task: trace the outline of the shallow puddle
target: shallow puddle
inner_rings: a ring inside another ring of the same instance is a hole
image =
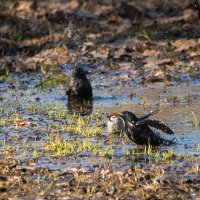
[[[176,144],[169,146],[162,146],[152,151],[152,156],[159,152],[163,152],[171,150],[175,156],[181,154],[184,158],[190,155],[196,158],[200,158],[200,131],[199,127],[200,115],[200,84],[195,82],[188,84],[184,83],[167,86],[163,84],[156,85],[141,86],[137,87],[132,84],[117,85],[115,84],[109,87],[103,87],[99,90],[95,85],[99,80],[93,81],[94,88],[94,98],[93,113],[99,113],[100,118],[100,127],[103,131],[101,135],[85,136],[61,130],[61,128],[65,123],[70,127],[70,119],[65,115],[60,118],[61,112],[67,113],[65,89],[59,88],[51,88],[39,89],[34,86],[39,82],[40,78],[36,77],[22,78],[16,78],[14,87],[10,88],[10,84],[0,84],[1,98],[0,104],[1,110],[0,138],[1,144],[1,149],[14,148],[12,155],[16,158],[24,162],[34,157],[34,149],[37,150],[36,163],[38,167],[47,167],[53,170],[66,170],[74,167],[83,168],[87,170],[94,170],[104,165],[108,165],[118,169],[124,169],[136,164],[143,164],[156,161],[155,157],[153,158],[142,150],[142,153],[130,153],[134,151],[136,152],[137,146],[130,141],[126,137],[114,136],[108,135],[106,127],[106,113],[119,112],[125,110],[130,110],[139,116],[149,113],[152,109],[160,112],[151,118],[165,121],[175,132]],[[64,156],[52,157],[49,152],[44,152],[43,147],[44,143],[49,139],[50,135],[55,135],[60,132],[61,137],[67,140],[81,142],[85,139],[95,145],[100,145],[100,153],[93,154],[90,150],[81,151],[76,153]],[[96,127],[95,116],[89,125]],[[1,153],[3,157],[7,154],[2,150]],[[106,141],[110,142],[109,146]]]

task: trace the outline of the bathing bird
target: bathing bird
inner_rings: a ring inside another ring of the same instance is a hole
[[[168,135],[174,134],[173,130],[172,130],[167,126],[165,124],[158,120],[153,120],[149,119],[150,116],[157,113],[159,111],[156,111],[146,115],[139,118],[133,113],[129,111],[123,111],[121,115],[125,122],[125,132],[130,140],[139,145],[145,145],[160,146],[158,145],[164,144],[168,145],[174,142],[171,140],[165,138],[157,131],[152,129],[152,127],[156,129],[158,129],[165,133],[170,134]]]
[[[171,140],[168,139],[163,137],[157,130],[153,130],[152,128],[160,130],[165,133],[170,134],[168,135],[174,134],[173,130],[172,130],[167,126],[165,124],[158,120],[153,120],[149,119],[149,117],[157,113],[159,111],[155,111],[141,117],[138,117],[133,113],[129,111],[123,111],[121,114],[116,116],[117,117],[124,121],[124,131],[130,140],[137,144],[138,145],[147,145],[158,146],[162,144],[168,145],[173,143],[173,139]]]
[[[93,96],[92,88],[91,84],[86,75],[88,72],[84,70],[80,67],[76,67],[72,75],[72,78],[69,84],[69,86],[66,93],[67,93],[68,97],[68,107],[70,108],[82,106],[84,107],[84,105],[88,105],[92,104]]]
[[[107,127],[108,133],[119,134],[124,132],[125,126],[125,122],[123,118],[121,117],[119,113],[111,113],[113,114],[109,114],[107,117],[108,119],[107,123]]]

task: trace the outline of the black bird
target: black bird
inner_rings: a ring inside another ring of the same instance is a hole
[[[83,70],[81,67],[77,67],[73,73],[72,76],[72,78],[69,84],[69,88],[67,89],[68,101],[68,108],[71,109],[80,109],[88,105],[90,107],[92,107],[93,96],[91,83],[90,82],[87,78],[86,74],[88,74],[88,72]]]
[[[173,143],[173,140],[169,140],[161,136],[160,133],[153,130],[149,127],[153,127],[162,131],[168,134],[174,134],[174,133],[171,129],[161,122],[157,120],[155,120],[147,119],[151,116],[159,111],[156,111],[146,115],[139,118],[133,113],[128,111],[123,111],[121,115],[125,122],[125,132],[130,140],[139,145],[147,145],[158,146],[162,144],[164,144],[168,145]]]

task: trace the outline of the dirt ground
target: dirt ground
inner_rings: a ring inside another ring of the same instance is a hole
[[[0,74],[5,76],[12,72],[25,72],[38,71],[45,74],[49,71],[60,71],[59,67],[66,63],[89,63],[91,67],[100,73],[108,72],[111,70],[128,70],[130,78],[139,79],[140,83],[171,81],[183,81],[199,78],[199,43],[200,29],[199,10],[200,8],[199,1],[190,1],[185,0],[183,4],[182,0],[162,1],[149,0],[148,2],[136,1],[106,1],[90,0],[86,1],[76,0],[66,1],[62,0],[52,1],[33,1],[0,1],[0,16],[0,56]]]

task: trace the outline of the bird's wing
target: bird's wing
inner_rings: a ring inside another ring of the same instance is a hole
[[[154,111],[146,115],[139,118],[138,117],[138,121],[143,120],[144,120],[157,113],[158,113],[159,110],[155,110],[157,111]]]
[[[149,119],[145,120],[141,120],[137,122],[136,121],[136,126],[140,125],[144,125],[145,124],[160,130],[168,134],[174,134],[174,132],[168,127],[163,123],[157,120],[152,120]]]

